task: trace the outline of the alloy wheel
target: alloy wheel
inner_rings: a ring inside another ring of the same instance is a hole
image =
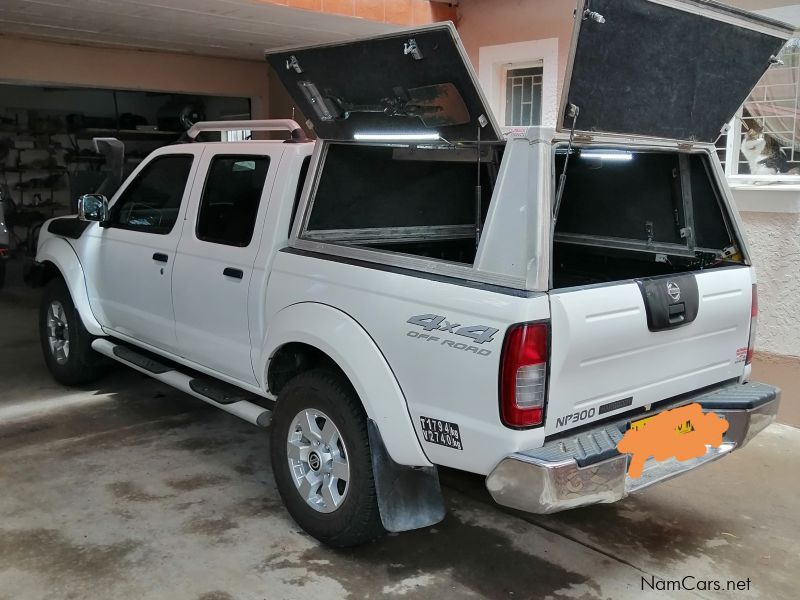
[[[66,363],[69,357],[69,326],[63,306],[59,301],[55,300],[50,303],[47,313],[47,330],[48,342],[51,354],[58,364],[62,365]]]
[[[287,444],[287,453],[289,466],[292,478],[301,497],[315,510],[322,513],[331,513],[341,506],[349,492],[350,472],[347,449],[338,427],[328,415],[316,409],[304,409],[295,416],[289,429]]]

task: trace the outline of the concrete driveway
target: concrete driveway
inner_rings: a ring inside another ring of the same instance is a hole
[[[374,545],[346,551],[328,550],[299,530],[280,503],[269,467],[267,433],[122,367],[92,387],[76,390],[55,385],[44,368],[36,334],[36,294],[12,285],[0,295],[0,599],[116,598],[227,599],[430,598],[797,598],[800,579],[799,477],[800,429],[774,424],[741,452],[621,502],[541,518],[505,511],[491,504],[480,478],[450,471],[441,473],[449,511],[446,520],[434,528],[385,538]],[[729,579],[749,590],[703,591],[703,580],[719,581],[724,590]],[[676,580],[697,589],[676,592]]]

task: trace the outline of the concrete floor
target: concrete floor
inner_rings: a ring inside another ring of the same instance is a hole
[[[122,367],[94,386],[76,390],[57,386],[45,371],[36,336],[36,295],[13,285],[0,294],[0,600],[158,598],[205,600],[320,598],[581,598],[798,598],[800,564],[799,477],[800,429],[774,424],[745,449],[721,461],[620,502],[542,518],[503,511],[491,504],[479,478],[446,470],[442,475],[449,512],[444,522],[431,529],[389,537],[373,545],[343,552],[325,548],[299,530],[282,507],[271,477],[267,433]],[[751,580],[749,592],[657,591],[642,593],[642,578]]]

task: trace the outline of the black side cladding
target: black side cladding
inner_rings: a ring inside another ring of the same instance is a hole
[[[697,283],[693,273],[637,280],[644,301],[649,331],[659,331],[672,329],[686,325],[695,320],[699,309],[699,295]]]
[[[89,226],[91,222],[79,220],[77,217],[64,217],[54,219],[50,222],[47,229],[52,234],[72,239],[79,239],[83,233]]]

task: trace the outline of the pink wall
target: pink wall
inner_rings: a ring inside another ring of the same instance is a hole
[[[265,118],[268,110],[267,68],[265,62],[205,57],[159,52],[102,48],[55,43],[0,36],[0,82],[13,83],[57,84],[63,85],[248,97],[252,100],[253,118]]]
[[[573,22],[572,17],[576,2],[569,0],[461,0],[459,7],[459,18],[457,27],[472,62],[477,71],[479,47],[550,38],[559,38],[559,96],[567,61]]]
[[[267,3],[285,5],[292,8],[350,16],[399,25],[408,26],[455,19],[455,9],[446,4],[424,0],[258,0]]]

